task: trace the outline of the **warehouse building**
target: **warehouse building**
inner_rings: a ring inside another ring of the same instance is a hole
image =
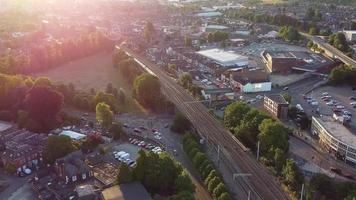
[[[247,67],[248,65],[248,57],[240,55],[230,51],[227,51],[219,49],[208,49],[210,50],[206,50],[198,51],[197,54],[198,54],[213,61],[220,66],[228,69],[231,68],[236,68]]]
[[[356,136],[348,129],[343,125],[335,121],[331,117],[327,117],[319,118],[313,117],[312,120],[311,130],[313,134],[319,137],[319,142],[325,150],[326,149],[329,153],[333,154],[338,158],[343,160],[347,163],[355,167],[356,167]]]
[[[278,94],[273,94],[269,95],[265,95],[264,97],[264,101],[263,105],[265,109],[275,117],[281,119],[287,119],[288,110],[289,104],[284,98],[282,95]]]

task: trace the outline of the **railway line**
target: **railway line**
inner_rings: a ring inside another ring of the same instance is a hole
[[[161,82],[163,92],[170,101],[175,104],[178,109],[188,118],[196,129],[199,135],[212,147],[219,151],[221,160],[227,165],[233,173],[238,173],[251,174],[250,178],[242,177],[237,178],[236,183],[239,190],[238,199],[247,199],[249,192],[250,194],[250,199],[283,200],[291,198],[282,190],[280,185],[274,176],[268,172],[266,168],[256,161],[245,146],[233,136],[230,132],[226,130],[224,126],[211,115],[203,104],[199,103],[185,103],[188,102],[194,102],[195,100],[189,93],[158,67],[143,57],[137,54],[125,47],[120,47],[133,57],[158,77]]]

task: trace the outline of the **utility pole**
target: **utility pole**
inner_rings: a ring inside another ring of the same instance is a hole
[[[257,162],[259,160],[260,146],[260,141],[258,141],[257,146],[257,156],[256,154]]]
[[[217,149],[218,157],[218,168],[220,168],[220,145],[218,145],[218,151]]]
[[[304,182],[302,185],[301,193],[300,200],[303,200],[304,186]]]

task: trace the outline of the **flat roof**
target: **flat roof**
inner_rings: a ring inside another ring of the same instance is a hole
[[[223,29],[228,29],[229,27],[221,25],[207,25],[206,28],[216,29],[225,30]]]
[[[341,142],[353,147],[354,148],[356,148],[356,135],[353,133],[343,125],[337,122],[336,122],[329,117],[323,117],[323,119],[314,117],[312,118],[314,119],[322,125],[328,132],[331,135]]]
[[[228,64],[237,64],[240,62],[242,62],[248,64],[248,57],[234,53],[235,52],[227,51],[223,50],[215,48],[215,49],[204,50],[196,52],[199,54],[215,61],[223,65]]]
[[[282,95],[278,94],[268,94],[270,95],[265,95],[266,97],[270,99],[279,104],[288,104],[288,103]]]
[[[12,127],[11,123],[8,122],[0,121],[0,132],[4,131]]]
[[[202,12],[197,14],[195,14],[199,17],[211,17],[220,16],[223,14],[220,12]]]
[[[74,140],[80,140],[86,137],[86,135],[79,133],[69,130],[63,130],[60,134],[60,135],[64,135],[68,136]]]
[[[356,34],[356,30],[343,30],[343,32],[348,33]]]

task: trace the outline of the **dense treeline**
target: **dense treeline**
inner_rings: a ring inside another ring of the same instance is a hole
[[[257,14],[252,11],[253,10],[245,9],[240,9],[238,10],[232,10],[228,11],[225,13],[227,17],[234,18],[241,18],[252,21],[258,23],[267,23],[272,25],[285,26],[289,26],[294,27],[300,30],[307,31],[308,31],[311,26],[308,22],[303,21],[303,22],[299,21],[293,17],[287,16],[283,14],[270,15],[266,14]]]
[[[236,102],[227,106],[225,110],[224,121],[226,127],[230,129],[239,140],[248,147],[255,151],[257,148],[257,143],[260,142],[260,156],[259,160],[269,168],[277,176],[281,177],[283,181],[292,193],[295,195],[300,191],[304,178],[294,161],[286,159],[289,145],[288,140],[289,130],[281,123],[272,118],[266,113],[250,107],[246,104],[242,102]]]
[[[338,182],[327,176],[323,174],[320,174],[315,176],[311,179],[307,188],[308,188],[306,192],[306,199],[313,200],[317,200],[321,199],[328,200],[352,200],[356,199],[356,183],[352,182]]]
[[[227,200],[231,199],[230,195],[227,188],[225,184],[216,170],[212,162],[208,158],[198,143],[196,138],[192,134],[186,133],[183,138],[183,148],[186,153],[189,157],[195,167],[199,172],[203,181],[214,200]]]
[[[142,68],[133,58],[129,56],[121,49],[116,49],[113,55],[113,59],[112,57],[113,62],[113,66],[119,70],[119,71],[123,76],[127,82],[132,83],[134,82],[135,78],[142,74],[143,74],[144,70]]]
[[[92,32],[85,34],[81,35],[80,37],[60,40],[55,40],[49,41],[45,44],[28,47],[27,51],[23,51],[8,50],[5,54],[0,56],[0,72],[8,74],[26,73],[30,73],[41,70],[51,68],[70,61],[76,59],[84,57],[103,50],[112,49],[112,41],[111,41],[99,32]]]
[[[330,81],[332,84],[339,85],[343,85],[343,84],[347,85],[356,86],[356,68],[348,65],[343,64],[333,69],[330,74]]]
[[[297,41],[301,39],[301,35],[299,34],[298,30],[293,27],[289,26],[283,26],[279,31],[279,36],[285,40],[290,42],[295,41]]]
[[[142,150],[138,152],[139,156],[136,162],[136,166],[132,170],[124,163],[120,165],[119,172],[117,179],[117,183],[121,184],[134,181],[140,181],[151,194],[154,194],[154,199],[159,200],[194,200],[195,186],[191,180],[189,174],[179,163],[175,161],[166,153],[162,153],[159,155],[151,152],[147,153]]]
[[[65,105],[70,105],[86,111],[95,111],[96,105],[99,103],[103,102],[109,105],[115,114],[122,111],[122,105],[126,102],[124,92],[115,88],[109,83],[105,92],[100,91],[96,92],[93,88],[90,93],[88,93],[81,91],[77,91],[72,84],[64,85],[66,84],[55,85],[47,78],[42,77],[34,80],[30,77],[19,75],[8,75],[0,74],[0,120],[11,121],[16,121],[20,127],[26,128],[32,131],[39,132],[46,132],[61,125],[67,125],[80,122],[80,120],[63,112],[61,108]]]
[[[346,38],[344,34],[342,33],[338,33],[331,35],[329,38],[329,44],[333,45],[336,48],[345,53],[346,53],[347,56],[352,57],[352,54],[353,50],[348,44],[346,40]]]

